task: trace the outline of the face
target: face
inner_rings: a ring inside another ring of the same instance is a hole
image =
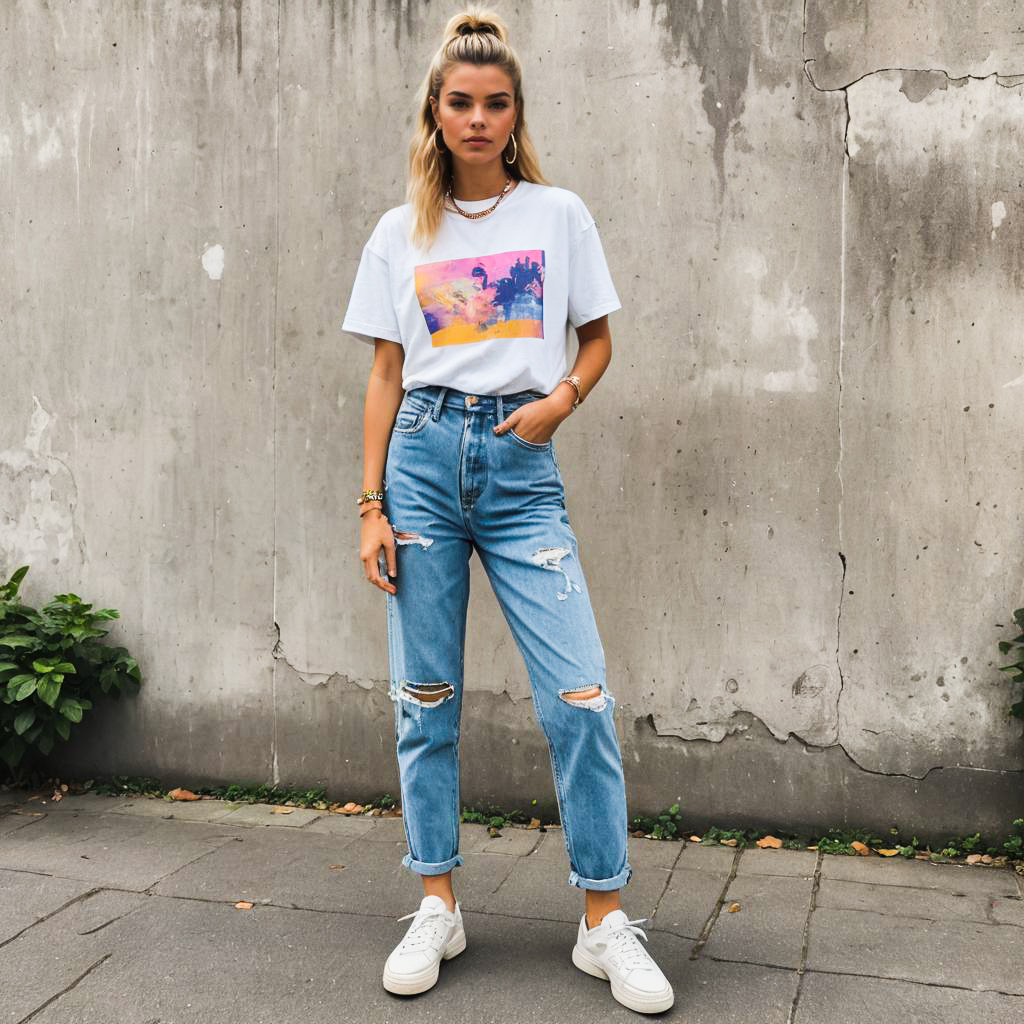
[[[514,102],[514,86],[508,75],[497,66],[458,64],[451,69],[440,89],[440,100],[431,97],[431,105],[435,121],[442,129],[443,142],[456,159],[478,165],[500,160],[516,121],[517,111]]]

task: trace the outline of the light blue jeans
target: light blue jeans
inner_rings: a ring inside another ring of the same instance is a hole
[[[621,754],[613,716],[615,700],[606,688],[604,654],[565,506],[563,486],[552,443],[533,444],[510,432],[498,437],[491,429],[521,405],[545,396],[533,390],[500,396],[473,395],[436,385],[408,391],[398,411],[387,453],[384,508],[396,536],[397,595],[387,595],[390,676],[404,823],[409,850],[401,863],[420,875],[440,875],[465,862],[459,852],[459,745],[470,556],[476,550],[524,659],[530,677],[535,713],[546,737],[570,867],[568,883],[584,889],[615,890],[629,882],[626,803]],[[565,694],[601,687],[598,695],[570,700]]]

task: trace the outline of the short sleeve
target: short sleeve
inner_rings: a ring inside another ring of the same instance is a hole
[[[371,345],[376,337],[401,343],[401,335],[394,307],[388,260],[377,247],[381,241],[381,226],[380,222],[364,246],[353,284],[348,306],[342,325],[342,330]]]
[[[596,225],[584,208],[583,212],[587,223],[581,230],[570,257],[568,316],[573,328],[578,327],[608,313],[622,308],[610,274]]]

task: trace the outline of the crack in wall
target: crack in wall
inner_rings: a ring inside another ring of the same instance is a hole
[[[771,739],[780,744],[787,744],[792,737],[807,751],[815,753],[823,753],[834,747],[838,748],[858,771],[873,775],[897,778],[904,778],[921,781],[927,778],[933,771],[949,769],[955,769],[1000,775],[1024,775],[1024,769],[996,769],[979,766],[962,764],[930,766],[922,775],[900,772],[889,772],[870,768],[858,762],[842,743],[838,742],[825,746],[808,742],[799,733],[790,730],[785,738],[780,738],[774,734],[766,722],[755,713],[745,709],[734,713],[733,717],[746,716],[760,724],[766,731]],[[633,717],[635,722],[644,721],[657,737],[663,739],[676,739],[684,743],[696,742],[721,743],[723,740],[714,740],[702,737],[690,739],[659,731],[655,723],[653,712]],[[627,713],[629,705],[624,705],[623,714]],[[726,735],[734,735],[737,730],[733,730]]]
[[[375,681],[371,679],[365,682],[341,672],[335,671],[326,672],[313,670],[296,665],[287,657],[282,640],[280,624],[275,621],[274,626],[276,638],[271,650],[271,656],[276,661],[281,661],[307,685],[313,688],[322,688],[337,682],[343,684],[353,684],[364,690],[369,691],[375,689]],[[276,686],[275,684],[274,699],[275,726],[276,728]]]

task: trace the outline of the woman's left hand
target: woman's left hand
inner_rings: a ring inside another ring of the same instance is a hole
[[[501,436],[511,429],[517,436],[526,441],[537,444],[545,444],[550,440],[558,426],[572,411],[571,398],[564,400],[561,395],[553,393],[545,398],[525,403],[510,413],[506,419],[494,428],[494,434]]]

